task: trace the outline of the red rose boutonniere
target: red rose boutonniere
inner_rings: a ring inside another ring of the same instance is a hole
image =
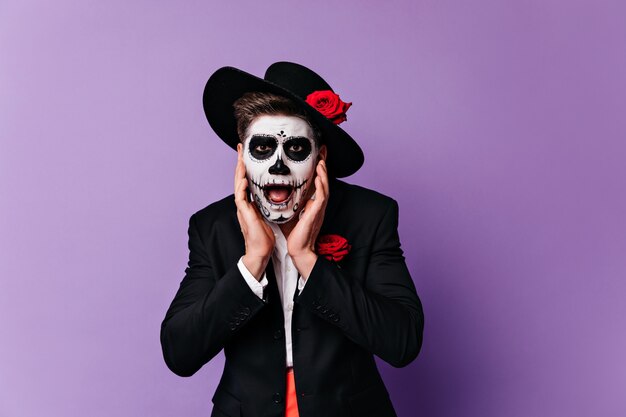
[[[306,102],[335,124],[338,124],[347,120],[346,112],[352,103],[343,102],[337,94],[330,90],[320,90],[313,92],[306,97]]]
[[[326,234],[328,235],[319,236],[315,245],[317,254],[323,256],[330,261],[339,262],[349,253],[351,246],[345,238],[336,234]]]

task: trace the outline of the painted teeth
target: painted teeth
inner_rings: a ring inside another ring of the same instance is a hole
[[[263,187],[270,185],[280,185],[289,186],[292,185],[288,182],[282,181],[276,182],[276,180],[274,179],[272,179],[271,182],[267,182]]]
[[[298,189],[302,187],[303,185],[307,183],[308,179],[301,181],[298,180],[293,184],[289,182],[284,181],[280,182],[276,182],[276,179],[272,179],[270,183],[268,180],[268,182],[261,186],[257,181],[252,180],[253,183],[261,188],[263,188],[269,185],[279,185],[290,186],[294,188],[294,189]]]

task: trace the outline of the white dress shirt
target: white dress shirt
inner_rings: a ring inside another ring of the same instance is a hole
[[[279,226],[275,223],[267,222],[274,232],[275,240],[275,246],[272,256],[272,260],[276,277],[276,281],[282,303],[285,322],[284,323],[284,329],[286,348],[286,366],[289,367],[293,366],[291,325],[292,320],[293,302],[293,296],[297,287],[300,292],[303,289],[306,281],[300,276],[292,261],[287,251],[287,241]],[[260,282],[247,270],[241,257],[237,265],[240,271],[246,281],[252,290],[259,298],[263,298],[263,291],[268,283],[267,277],[265,272]]]

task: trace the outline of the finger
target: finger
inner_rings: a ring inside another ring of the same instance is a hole
[[[317,179],[321,179],[324,174],[323,169],[321,165],[321,160],[317,165],[315,170],[314,185],[315,192],[315,196],[314,201],[319,196],[323,194],[324,194],[323,183],[321,186]]]
[[[324,167],[324,171],[327,171],[327,168],[326,163],[324,159],[320,159],[319,164],[323,169]]]
[[[319,165],[320,167],[320,171],[319,175],[322,181],[323,191],[324,195],[328,198],[329,191],[328,180],[327,169],[326,164],[324,160],[321,160]]]
[[[325,203],[327,198],[322,179],[320,176],[316,176],[315,181],[315,190],[316,196],[314,200],[312,200],[313,203],[312,208],[319,209],[323,207]]]
[[[235,191],[235,202],[239,210],[245,210],[247,207],[246,191],[247,183],[247,179],[243,177],[239,182]]]
[[[319,177],[316,177],[314,182],[316,191],[315,190],[316,199],[310,199],[306,202],[305,206],[302,211],[299,221],[308,224],[313,222],[323,205],[324,199],[320,190],[320,181]]]
[[[242,234],[247,235],[247,229],[245,221],[239,210],[237,210],[237,216]]]
[[[235,185],[235,199],[237,200],[241,200],[243,196],[244,198],[245,196],[245,188],[244,184],[246,184],[247,180],[246,178],[241,178],[239,179],[238,179]]]
[[[247,186],[248,182],[246,178],[243,178],[239,184],[238,187],[236,196],[235,201],[237,208],[241,213],[246,223],[261,220],[261,215],[256,205],[248,201],[247,196],[248,191]]]
[[[320,201],[319,202],[319,207],[321,211],[324,211],[329,199],[328,192],[326,188],[323,183],[322,179],[319,180],[320,193],[320,197],[315,199]]]
[[[327,196],[325,192],[321,192],[319,198],[316,198],[316,201],[313,201],[312,207],[310,208],[311,218],[311,230],[312,238],[314,241],[324,220],[325,214],[325,210],[328,200]],[[320,191],[324,188],[323,182],[321,177],[316,177],[316,185]]]
[[[311,197],[309,197],[310,200],[314,200],[318,197],[320,187],[319,186],[317,180],[317,178],[320,174],[320,163],[319,161],[315,167],[315,174],[313,178],[313,185],[311,188]]]
[[[239,183],[241,179],[241,171],[240,173],[241,166],[240,162],[238,159],[236,166],[234,178],[234,188],[235,192],[236,192]]]
[[[246,174],[245,166],[243,160],[241,156],[239,156],[237,162],[235,172],[235,179],[234,177],[235,185],[235,189],[236,187],[238,182],[243,178],[245,178],[245,172]]]

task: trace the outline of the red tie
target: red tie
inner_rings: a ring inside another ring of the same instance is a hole
[[[286,417],[299,417],[299,414],[297,404],[297,396],[295,386],[295,382],[293,368],[287,368],[287,383],[286,408]]]

